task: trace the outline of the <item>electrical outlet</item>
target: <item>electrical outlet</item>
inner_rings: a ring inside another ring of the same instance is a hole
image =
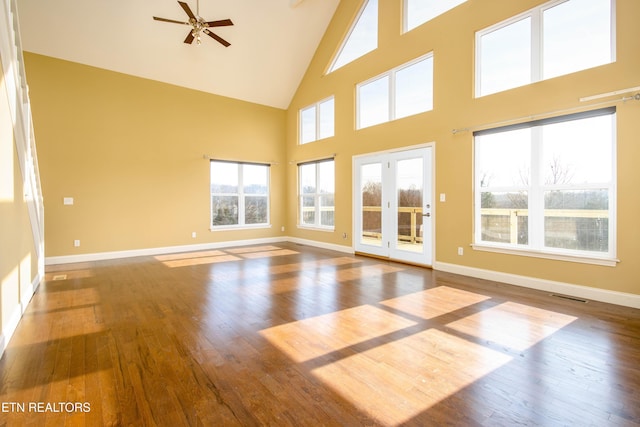
[[[74,240],[74,247],[80,247],[80,240]]]
[[[463,247],[458,247],[457,252],[458,255],[460,256],[464,255],[464,251]]]
[[[196,238],[197,236],[197,234],[194,230],[191,235],[192,238]]]
[[[281,228],[281,232],[284,232],[285,231],[285,227],[283,225]]]

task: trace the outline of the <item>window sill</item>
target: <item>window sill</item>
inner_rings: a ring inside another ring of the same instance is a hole
[[[472,244],[471,246],[474,250],[514,255],[556,260],[604,266],[615,267],[621,260],[614,258],[557,253],[543,251],[528,249],[523,249],[485,244]]]
[[[273,227],[271,224],[252,224],[250,225],[229,225],[210,227],[210,232],[223,231],[245,230],[250,229],[265,229]]]
[[[303,225],[298,224],[297,227],[298,229],[302,229],[314,231],[329,232],[333,232],[335,231],[335,227],[323,227],[319,226]]]

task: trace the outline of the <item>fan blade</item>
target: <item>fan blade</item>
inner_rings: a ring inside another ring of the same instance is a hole
[[[197,20],[195,16],[191,10],[187,3],[179,1],[178,2],[180,5],[184,10],[189,17],[190,18],[196,20]]]
[[[191,23],[174,20],[163,18],[161,18],[153,16],[153,19],[159,21],[173,23],[179,24],[190,25],[190,24]]]
[[[195,38],[192,31],[190,31],[184,41],[184,43],[189,44],[191,44]]]
[[[202,30],[208,35],[226,47],[230,46],[230,43],[218,36],[212,32],[206,29]]]
[[[230,19],[226,19],[224,20],[212,21],[204,23],[209,27],[216,27],[229,26],[234,25],[232,21]]]

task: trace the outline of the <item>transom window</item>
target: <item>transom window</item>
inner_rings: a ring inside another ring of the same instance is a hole
[[[334,136],[334,98],[331,97],[300,110],[300,144],[304,144],[318,140]]]
[[[403,30],[406,32],[411,30],[429,21],[455,7],[467,1],[465,0],[404,0],[403,17]]]
[[[499,247],[573,256],[611,259],[615,258],[615,107],[478,132],[474,133],[475,167],[475,244],[487,247]]]
[[[476,96],[483,96],[535,82],[609,63],[615,61],[615,13],[615,0],[553,0],[508,20],[476,33]]]
[[[335,161],[331,158],[317,161],[302,163],[298,164],[299,178],[299,226],[329,229],[334,230],[335,206],[334,200],[335,184]]]
[[[355,21],[345,39],[341,47],[329,68],[329,73],[332,72],[370,52],[376,49],[378,45],[378,0],[364,0],[363,5],[358,14]]]
[[[261,164],[232,162],[212,160],[210,164],[211,192],[211,229],[264,226],[269,225],[269,165]]]
[[[433,106],[433,54],[431,53],[418,59],[389,71],[357,86],[357,128],[359,129],[431,110]]]

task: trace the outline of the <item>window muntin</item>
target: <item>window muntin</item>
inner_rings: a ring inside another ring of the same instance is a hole
[[[478,132],[475,137],[475,244],[507,248],[518,248],[543,253],[611,259],[615,258],[615,164],[615,145],[614,141],[615,115],[613,109],[606,109],[538,122],[534,122],[523,128]]]
[[[357,86],[357,128],[360,129],[433,109],[433,55],[431,53],[409,63],[393,69]]]
[[[613,16],[615,0],[553,0],[515,17],[476,33],[476,96],[483,96],[550,78],[613,62],[615,58],[614,38],[615,28]]]
[[[326,138],[334,136],[334,98],[330,97],[300,110],[300,144],[304,144]]]
[[[377,48],[378,40],[378,0],[365,0],[357,18],[344,41],[339,51],[329,68],[329,73],[332,72],[370,52]]]
[[[269,224],[269,165],[211,160],[210,165],[211,193],[211,229],[244,227],[248,226],[264,226]]]
[[[404,31],[407,32],[425,23],[463,3],[467,0],[404,0],[403,17],[403,23]]]
[[[335,183],[335,163],[333,159],[299,164],[299,225],[306,227],[333,229],[335,224],[335,205],[334,201]]]

